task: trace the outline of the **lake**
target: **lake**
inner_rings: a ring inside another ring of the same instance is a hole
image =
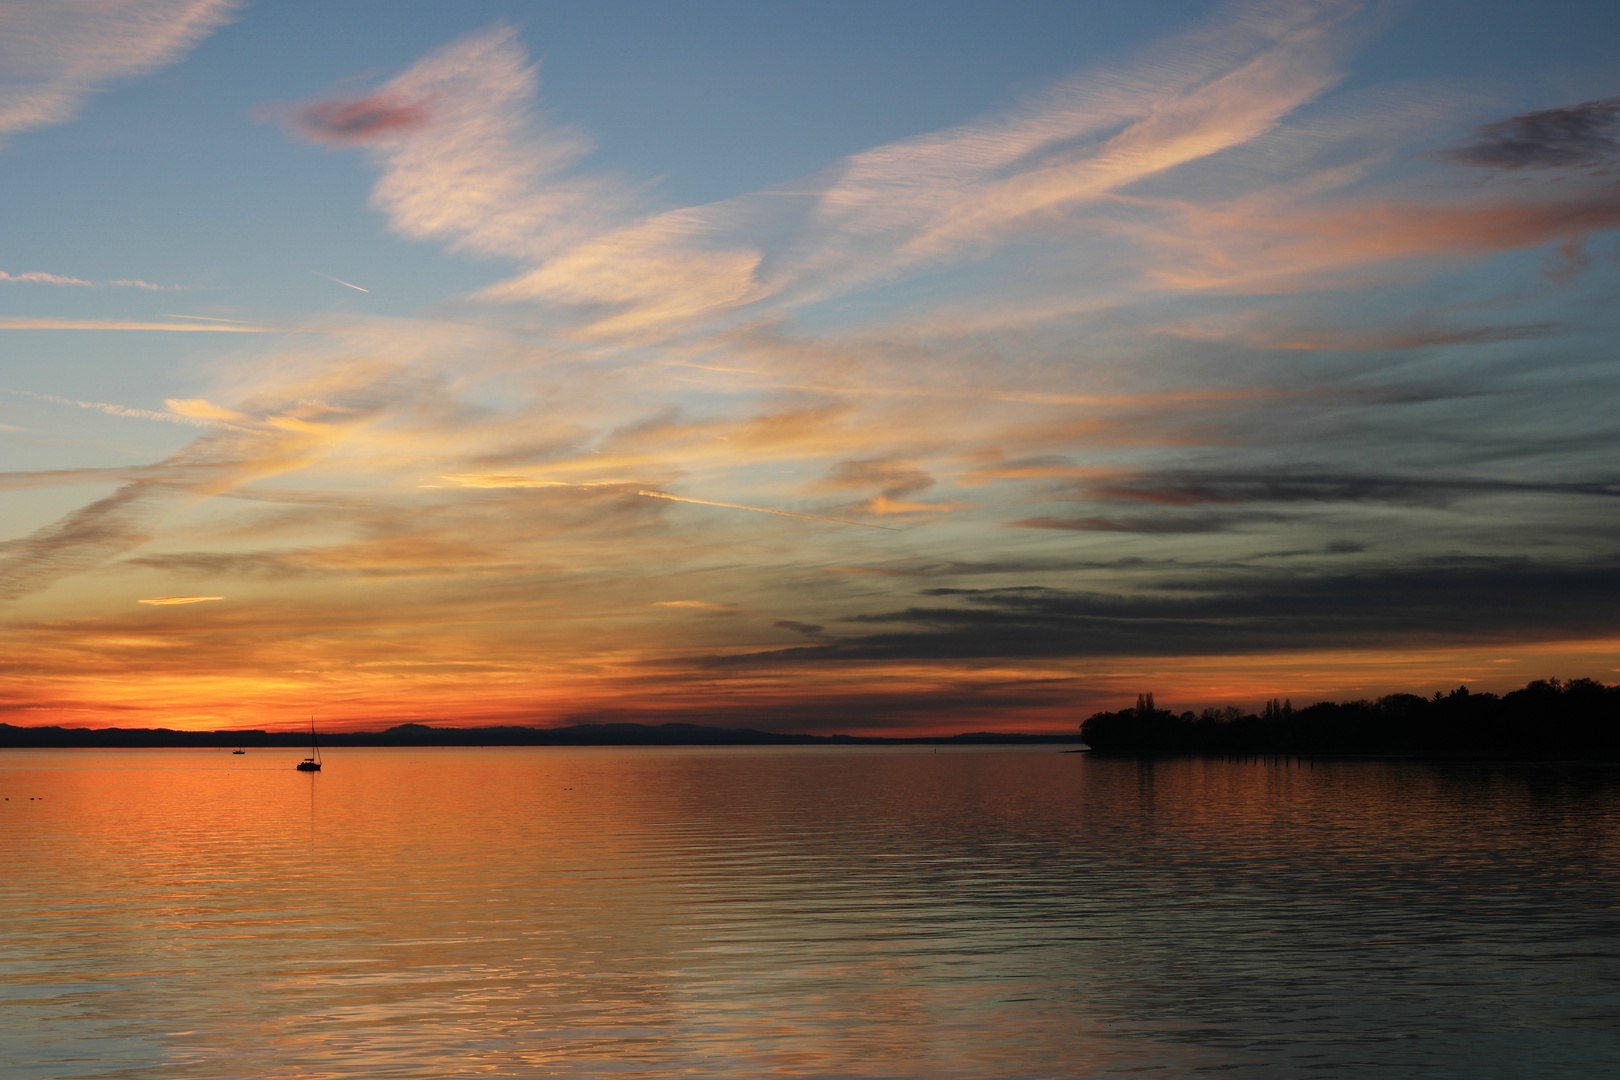
[[[0,758],[0,1063],[7,1078],[954,1077],[1581,1077],[1620,1073],[1620,768],[1108,759],[1022,747],[332,749],[320,774],[295,773],[298,750],[5,751]]]

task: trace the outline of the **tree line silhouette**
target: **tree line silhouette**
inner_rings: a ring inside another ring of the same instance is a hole
[[[1565,681],[1556,678],[1536,681],[1504,695],[1470,692],[1465,686],[1429,697],[1395,693],[1373,701],[1321,702],[1297,709],[1288,700],[1271,699],[1259,715],[1232,708],[1177,713],[1155,707],[1152,694],[1139,695],[1136,707],[1091,715],[1080,727],[1083,740],[1095,751],[1146,756],[1175,755],[1257,755],[1468,754],[1494,757],[1620,759],[1620,688],[1585,678]]]

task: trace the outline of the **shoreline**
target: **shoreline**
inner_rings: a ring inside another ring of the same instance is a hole
[[[946,736],[895,737],[778,733],[747,729],[712,728],[686,724],[652,725],[624,724],[570,726],[563,728],[456,728],[409,724],[377,732],[335,732],[319,736],[322,749],[359,747],[632,746],[812,746],[922,745],[945,746],[980,745],[1083,745],[1080,734],[1051,734],[975,732]],[[259,749],[308,747],[309,734],[297,731],[186,731],[163,729],[20,727],[0,723],[0,749],[187,749],[234,748]]]

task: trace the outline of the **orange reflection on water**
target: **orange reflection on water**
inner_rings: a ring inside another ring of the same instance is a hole
[[[1402,763],[1118,762],[1040,749],[825,748],[336,750],[320,774],[295,773],[296,751],[14,752],[0,759],[8,937],[0,942],[0,979],[33,1056],[78,1058],[87,1077],[446,1076],[466,1074],[990,1077],[1121,1074],[1380,1062],[1392,1067],[1415,1044],[1468,1068],[1476,1033],[1537,1001],[1549,1009],[1570,970],[1538,967],[1539,951],[1594,933],[1616,879],[1620,808],[1616,785]],[[1459,919],[1477,942],[1512,942],[1459,955],[1451,945]]]

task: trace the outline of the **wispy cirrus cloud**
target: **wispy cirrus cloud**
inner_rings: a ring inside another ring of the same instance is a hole
[[[550,123],[534,108],[539,76],[509,26],[497,26],[438,50],[364,100],[342,99],[308,104],[292,114],[290,128],[310,139],[366,147],[383,170],[372,199],[404,236],[444,241],[452,249],[535,262],[588,239],[620,221],[631,196],[628,189],[612,179],[576,171],[592,144],[576,130]]]
[[[1048,229],[1132,184],[1252,140],[1330,89],[1340,78],[1339,62],[1366,32],[1361,3],[1327,1],[1293,5],[1247,4],[1129,63],[1071,79],[1001,114],[857,155],[802,183],[701,207],[649,213],[647,195],[612,177],[579,170],[590,144],[575,131],[542,122],[532,105],[537,79],[511,29],[498,27],[439,50],[365,100],[325,102],[310,116],[341,118],[311,135],[343,142],[351,113],[356,135],[384,168],[373,199],[404,235],[445,240],[451,247],[528,263],[532,268],[481,293],[498,301],[538,301],[576,312],[578,326],[596,337],[645,337],[688,327],[692,320],[763,304],[793,304],[844,292],[916,267],[970,259],[1014,237]],[[784,233],[781,222],[796,217],[800,224]]]
[[[0,271],[0,281],[22,283],[45,284],[85,287],[94,287],[94,283],[88,280],[45,272],[25,272],[16,274]]]
[[[0,7],[0,69],[7,73],[0,91],[0,138],[71,120],[87,97],[112,80],[144,74],[174,62],[230,18],[239,6],[237,0],[77,0],[72,4],[49,0],[13,0]]]
[[[871,274],[848,263],[870,260],[874,250],[861,240],[879,240],[886,272],[898,265],[938,260],[1006,235],[1061,223],[1069,212],[1144,180],[1252,140],[1269,131],[1291,112],[1325,94],[1341,77],[1340,62],[1366,31],[1354,19],[1366,9],[1358,3],[1237,6],[1209,26],[1151,50],[1134,63],[1071,78],[1013,111],[953,130],[869,151],[851,158],[817,201],[816,218],[843,240],[824,245],[810,258],[830,271],[834,260],[845,263],[842,273]]]
[[[99,283],[90,280],[47,272],[31,271],[15,274],[0,270],[0,282],[36,284],[91,288],[102,287],[141,289],[151,291],[187,291],[189,286],[156,284],[137,279],[122,278]]]
[[[1270,192],[1212,206],[1190,203],[1160,204],[1151,222],[1117,227],[1160,253],[1145,269],[1153,283],[1174,290],[1299,291],[1325,288],[1375,267],[1428,258],[1479,258],[1499,252],[1581,240],[1590,234],[1620,227],[1620,192],[1599,188],[1556,199],[1477,199],[1449,201],[1445,204],[1353,200],[1282,203]]]
[[[89,330],[203,332],[226,333],[273,333],[305,328],[271,327],[211,320],[181,323],[126,319],[83,319],[13,316],[0,316],[0,329],[27,330]]]
[[[190,291],[192,286],[158,284],[145,281],[141,279],[120,278],[110,280],[105,283],[107,287],[120,288],[130,288],[151,291],[169,292],[174,291]]]

